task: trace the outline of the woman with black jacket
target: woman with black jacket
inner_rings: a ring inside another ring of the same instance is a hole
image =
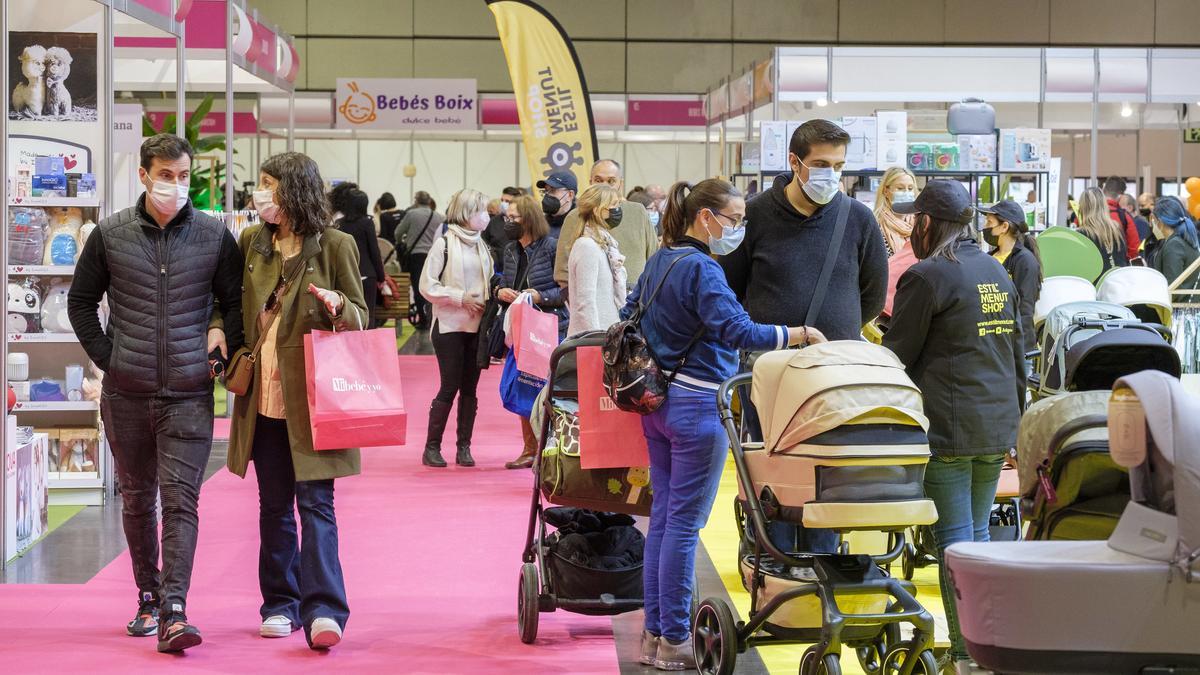
[[[958,182],[932,179],[913,203],[894,205],[897,213],[916,213],[911,243],[918,261],[899,280],[891,326],[882,343],[896,353],[923,394],[933,456],[925,471],[925,493],[936,503],[939,519],[932,527],[940,558],[948,546],[963,541],[988,541],[989,517],[1004,456],[1014,445],[1025,398],[1025,366],[1016,289],[1002,265],[979,249],[970,227],[975,215],[970,195]],[[957,621],[953,589],[942,575],[942,595],[951,634],[950,658],[961,673],[967,665],[968,656]]]
[[[1023,341],[1023,348],[1027,354],[1037,349],[1037,342],[1033,322],[1033,311],[1039,298],[1043,277],[1040,255],[1035,239],[1029,232],[1024,210],[1014,200],[1005,200],[978,210],[988,216],[983,224],[983,237],[986,243],[993,248],[991,255],[1003,265],[1017,289]]]
[[[341,202],[343,217],[336,222],[337,229],[353,236],[358,248],[359,256],[359,269],[362,280],[363,293],[370,316],[367,325],[374,326],[377,292],[384,285],[386,278],[373,219],[367,213],[369,202],[368,196],[360,190],[354,189],[349,192]]]
[[[525,194],[513,200],[507,211],[504,233],[510,241],[504,249],[501,280],[497,298],[507,306],[513,302],[521,292],[529,292],[537,308],[555,313],[558,317],[560,341],[566,332],[569,315],[561,289],[553,277],[556,257],[557,239],[549,235],[549,226],[537,200]],[[521,417],[524,446],[519,458],[505,464],[508,469],[528,468],[532,465],[537,443],[529,418]]]

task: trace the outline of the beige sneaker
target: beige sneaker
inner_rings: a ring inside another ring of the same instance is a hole
[[[641,641],[641,654],[639,661],[641,664],[651,666],[655,665],[661,638],[643,629]]]
[[[342,637],[342,631],[340,627],[334,620],[327,618],[318,618],[313,621],[310,628],[310,645],[312,649],[319,650],[328,649],[338,644]]]
[[[290,636],[295,629],[290,619],[282,615],[274,615],[264,619],[260,627],[260,636],[266,638],[280,638]]]
[[[696,664],[692,640],[690,637],[680,644],[673,644],[666,638],[659,638],[657,655],[654,664],[658,670],[673,671],[696,670]]]

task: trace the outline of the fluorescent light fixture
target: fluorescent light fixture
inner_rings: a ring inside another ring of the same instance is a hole
[[[824,107],[828,105],[828,101],[826,97],[819,97],[816,102],[817,106]]]
[[[1126,118],[1132,116],[1133,112],[1131,105],[1127,102],[1122,104],[1121,111],[1121,116]]]

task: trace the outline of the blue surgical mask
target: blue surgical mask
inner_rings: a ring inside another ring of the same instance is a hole
[[[892,198],[892,205],[907,203],[915,201],[915,193],[911,191],[898,191],[893,193]]]
[[[661,214],[657,211],[652,210],[648,210],[647,213],[650,222],[657,230],[659,226]]]
[[[806,195],[815,203],[821,205],[829,203],[838,192],[841,175],[840,171],[827,167],[809,167],[801,161],[802,165],[809,169],[809,180],[801,184]]]
[[[745,228],[722,224],[722,236],[718,239],[710,239],[709,246],[712,253],[718,255],[728,255],[734,252],[743,242],[745,235]],[[722,214],[714,214],[719,218]]]

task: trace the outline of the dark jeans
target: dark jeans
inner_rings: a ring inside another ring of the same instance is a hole
[[[121,494],[123,525],[130,552],[135,580],[140,594],[151,593],[160,600],[162,613],[185,612],[198,535],[198,497],[212,445],[213,419],[213,400],[212,395],[188,399],[136,398],[105,391],[101,401],[101,412],[107,438],[112,450]],[[161,492],[162,508],[162,567],[159,571],[159,540],[156,505]]]
[[[311,643],[309,632],[312,622],[318,618],[331,618],[344,628],[349,614],[343,575],[338,553],[338,532],[334,508],[334,480],[296,481],[286,421],[261,416],[257,417],[252,453],[260,496],[260,532],[259,579],[263,602],[259,612],[264,619],[276,615],[288,617],[294,625],[302,626]],[[299,510],[303,537],[298,539],[294,510]]]
[[[431,339],[439,367],[440,387],[434,400],[448,404],[453,403],[456,393],[463,399],[475,399],[481,371],[476,362],[479,334],[462,332],[442,333],[439,326],[434,326],[431,332]]]
[[[417,313],[419,326],[427,326],[430,314],[430,306],[421,293],[421,277],[427,254],[423,253],[409,255],[408,262],[408,270],[410,277],[410,284],[413,291],[413,302]]]

